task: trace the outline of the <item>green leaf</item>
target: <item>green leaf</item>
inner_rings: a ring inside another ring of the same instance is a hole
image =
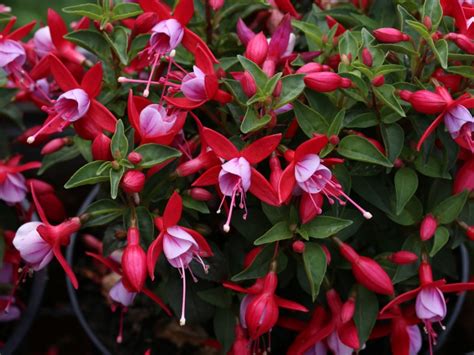
[[[288,223],[285,221],[281,221],[276,224],[269,230],[263,235],[254,241],[254,245],[259,245],[266,244],[281,240],[291,239],[294,233],[290,229]]]
[[[423,206],[420,201],[416,196],[413,196],[399,215],[396,215],[391,212],[387,212],[387,216],[392,220],[397,223],[404,226],[410,226],[415,224],[419,222],[422,218]]]
[[[267,75],[262,71],[258,65],[246,58],[240,55],[237,56],[237,57],[244,69],[250,73],[255,80],[258,89],[261,90],[264,88],[267,83],[268,79]]]
[[[53,166],[59,163],[71,160],[80,155],[80,153],[76,146],[72,145],[73,146],[66,146],[59,150],[51,154],[46,155],[43,159],[41,167],[38,171],[38,175],[42,175],[46,171]]]
[[[393,165],[373,144],[369,142],[366,138],[355,135],[350,135],[343,138],[339,144],[337,149],[338,153],[347,158],[358,161],[380,165],[387,167],[392,167]]]
[[[410,200],[415,193],[418,187],[418,176],[415,171],[410,168],[401,168],[396,172],[394,180],[395,184],[396,198],[396,205],[395,212],[397,216],[402,212],[406,205]]]
[[[67,189],[84,185],[93,184],[109,180],[109,174],[107,169],[100,174],[96,174],[100,166],[105,162],[101,161],[93,161],[83,166],[74,173],[64,186]]]
[[[217,339],[222,346],[222,350],[225,355],[231,347],[234,341],[235,335],[234,330],[236,322],[235,317],[231,309],[227,309],[219,308],[216,312],[213,319],[214,332],[215,332]]]
[[[91,149],[91,141],[83,139],[82,138],[78,136],[74,136],[73,139],[74,145],[78,150],[82,156],[87,162],[91,162],[93,159]]]
[[[375,294],[371,292],[364,287],[360,285],[356,285],[356,290],[357,294],[355,312],[354,317],[354,321],[357,328],[358,333],[359,341],[361,345],[365,344],[375,325],[379,309],[378,299]]]
[[[116,21],[136,16],[140,15],[143,12],[140,6],[136,3],[121,3],[117,4],[113,7],[111,20]]]
[[[432,212],[436,219],[439,224],[447,224],[453,222],[458,216],[461,212],[466,202],[469,195],[469,191],[465,190],[444,200],[435,207]]]
[[[117,195],[118,195],[119,185],[123,175],[124,175],[125,169],[124,167],[120,167],[120,168],[116,170],[114,169],[110,169],[110,174],[109,172],[110,178],[110,191],[112,199],[116,199]]]
[[[262,91],[261,96],[263,100],[272,95],[282,75],[282,73],[278,73],[274,75],[267,81],[267,82]]]
[[[304,33],[310,50],[315,50],[323,48],[323,43],[322,38],[323,34],[320,28],[312,23],[294,20],[292,22],[293,27],[298,29]]]
[[[429,257],[434,257],[446,244],[449,240],[449,232],[447,228],[443,226],[441,226],[437,228],[437,229],[434,236],[434,240],[432,248],[429,254],[431,256]]]
[[[304,267],[308,280],[310,287],[312,299],[313,303],[315,301],[319,293],[320,287],[325,275],[327,266],[326,255],[320,245],[316,243],[305,243],[305,249],[303,253],[303,259]]]
[[[99,6],[95,4],[90,3],[86,3],[86,4],[75,5],[66,7],[61,10],[64,12],[70,14],[87,17],[93,20],[101,20],[103,17],[103,9]]]
[[[122,207],[116,202],[112,200],[108,199],[104,199],[93,202],[86,210],[85,213],[90,215],[89,219],[81,226],[84,227],[90,227],[99,226],[103,225],[108,224],[114,220],[122,215],[123,211]]]
[[[217,307],[224,308],[229,308],[232,303],[232,296],[231,291],[222,287],[218,287],[216,288],[208,289],[197,293],[200,298],[209,303]]]
[[[442,68],[446,69],[448,64],[448,58],[449,50],[447,41],[443,39],[441,39],[435,42],[431,39],[431,41],[428,41]]]
[[[406,116],[404,111],[395,95],[395,88],[391,85],[385,84],[378,87],[373,87],[374,93],[378,99],[384,103],[394,111],[400,115],[400,116],[404,117]]]
[[[473,66],[456,66],[452,67],[448,67],[446,70],[451,73],[460,75],[470,79],[474,79],[474,71],[472,67]]]
[[[424,175],[431,177],[447,179],[451,179],[451,177],[443,163],[437,157],[433,155],[429,155],[427,161],[423,158],[423,154],[419,154],[414,162],[414,165],[417,171]]]
[[[177,158],[181,156],[181,152],[175,149],[170,147],[152,143],[148,143],[150,144],[145,144],[138,147],[134,151],[142,156],[142,162],[138,165],[142,168],[150,168],[156,165],[164,162],[170,159]]]
[[[128,56],[127,52],[128,46],[128,32],[124,27],[120,26],[115,26],[112,38],[110,38],[108,34],[104,33],[104,37],[109,43],[112,49],[117,56],[120,60],[123,65],[128,65]]]
[[[356,38],[354,36],[351,31],[345,31],[343,35],[339,37],[339,54],[342,54],[354,56],[355,53],[358,53],[358,42]]]
[[[403,148],[404,144],[405,133],[401,126],[396,123],[390,124],[382,124],[380,125],[382,136],[386,150],[388,159],[393,162],[398,158]]]
[[[303,82],[304,74],[296,74],[294,75],[290,75],[284,76],[281,80],[282,86],[282,90],[277,102],[274,108],[280,108],[286,104],[291,102],[297,98],[303,91],[305,87],[304,80]]]
[[[240,129],[244,134],[257,131],[265,127],[271,120],[271,115],[267,114],[262,117],[260,117],[258,113],[252,106],[248,106],[244,117],[242,121]]]
[[[422,19],[423,21],[425,17],[429,17],[431,20],[432,25],[431,32],[435,32],[437,29],[442,19],[443,14],[442,9],[440,4],[440,0],[426,0],[423,7],[422,12]]]
[[[111,150],[112,156],[116,159],[122,158],[126,158],[128,150],[128,141],[126,136],[124,132],[124,126],[122,120],[118,120],[116,126],[115,132],[112,137],[111,144]]]
[[[273,259],[274,251],[274,245],[266,245],[263,249],[256,257],[251,265],[239,273],[233,276],[231,279],[233,282],[237,282],[245,280],[254,279],[262,277],[268,273],[270,263]],[[277,260],[278,267],[277,268],[277,272],[279,272],[286,269],[287,263],[288,261],[286,256],[281,251],[278,255]]]
[[[78,30],[67,34],[64,37],[65,39],[74,43],[88,50],[103,60],[108,61],[110,57],[109,45],[107,41],[99,32],[92,30]]]
[[[325,134],[328,130],[329,126],[325,118],[317,112],[311,108],[301,103],[301,102],[297,100],[293,102],[294,113],[297,119],[299,125],[302,130],[308,137],[312,138],[314,133],[316,132]]]
[[[207,205],[204,201],[198,201],[194,199],[188,195],[184,195],[182,196],[183,206],[186,208],[191,209],[204,214],[208,214],[210,213],[209,209]]]
[[[351,220],[342,219],[334,217],[328,216],[318,216],[308,223],[301,225],[298,231],[303,237],[307,239],[308,237],[312,238],[319,239],[327,238],[337,233],[345,228],[349,226],[353,223]]]
[[[326,136],[330,136],[334,135],[338,136],[343,126],[345,115],[345,110],[343,109],[337,113],[330,125]]]

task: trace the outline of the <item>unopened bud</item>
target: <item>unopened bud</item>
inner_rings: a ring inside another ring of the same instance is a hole
[[[415,254],[411,252],[407,251],[400,251],[392,254],[387,257],[388,260],[395,264],[401,265],[410,264],[415,262],[418,260],[418,256]]]
[[[109,161],[113,159],[111,152],[111,140],[109,137],[102,133],[101,133],[95,137],[92,143],[91,147],[92,155],[95,161],[96,160],[107,160]]]
[[[429,16],[425,16],[423,20],[423,23],[428,30],[431,31],[432,27],[432,21],[430,17]]]
[[[130,193],[137,193],[141,192],[144,186],[146,178],[144,174],[140,171],[136,170],[128,170],[124,175],[120,184],[120,185],[125,192]]]
[[[189,196],[191,196],[194,200],[201,201],[208,201],[212,199],[213,197],[212,193],[211,193],[207,190],[203,188],[196,187],[189,190],[188,189]]]
[[[128,160],[133,164],[139,164],[142,160],[142,155],[139,153],[135,152],[131,152],[128,156]]]
[[[43,155],[48,155],[60,150],[61,149],[67,144],[70,142],[70,138],[57,138],[50,141],[42,148],[41,153]]]
[[[421,240],[425,241],[431,239],[434,235],[436,231],[437,227],[438,224],[436,219],[433,215],[429,214],[427,215],[426,215],[421,223],[420,228],[420,236]]]
[[[376,75],[372,80],[372,84],[376,87],[378,87],[384,85],[385,81],[385,79],[383,75]]]
[[[362,61],[366,66],[371,67],[372,67],[373,63],[373,57],[369,49],[365,48],[363,48],[362,53]]]
[[[268,50],[268,43],[266,38],[262,32],[260,32],[254,37],[250,40],[246,48],[245,57],[249,59],[259,65],[261,65],[265,60],[267,56]]]
[[[305,248],[305,243],[303,241],[299,240],[293,242],[292,247],[293,251],[298,254],[302,254],[304,252]]]
[[[372,32],[374,36],[379,42],[386,43],[398,43],[404,41],[409,41],[410,37],[399,30],[394,28],[380,28]]]

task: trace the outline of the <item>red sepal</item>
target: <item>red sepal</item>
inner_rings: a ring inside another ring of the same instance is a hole
[[[430,125],[424,132],[418,142],[416,147],[417,151],[420,151],[421,147],[424,142],[433,132],[442,121],[444,117],[445,112],[443,111]]]
[[[53,245],[53,252],[57,260],[58,260],[72,284],[75,289],[78,289],[78,282],[76,277],[70,266],[65,259],[61,252],[59,240]]]
[[[296,302],[282,298],[278,296],[274,296],[276,300],[279,307],[292,310],[303,312],[308,312],[308,309],[304,306]]]
[[[202,133],[207,143],[218,156],[226,160],[230,160],[239,156],[239,152],[235,146],[225,137],[221,134],[209,128],[205,127]]]
[[[157,296],[150,290],[146,288],[143,288],[142,293],[144,294],[160,306],[167,315],[171,317],[172,316],[172,312],[171,311],[166,305],[162,299]]]
[[[91,100],[91,103],[87,115],[92,117],[96,125],[105,130],[109,132],[115,132],[116,120],[115,116],[103,105],[99,101],[95,100]]]
[[[286,201],[291,195],[296,182],[294,169],[295,167],[294,163],[292,163],[286,167],[281,176],[278,186],[278,194],[279,202],[282,203]]]
[[[218,183],[218,176],[221,169],[221,165],[217,165],[212,167],[207,170],[197,179],[192,183],[192,186],[205,186],[214,185]]]
[[[214,63],[219,63],[212,52],[203,40],[196,34],[187,28],[185,26],[184,31],[184,35],[181,44],[197,58],[197,48],[200,47],[202,51],[206,52],[206,57],[210,59]]]
[[[340,326],[338,330],[338,335],[341,341],[347,346],[352,348],[353,349],[358,349],[360,348],[360,344],[358,336],[357,328],[356,328],[353,320],[350,320],[350,321]]]
[[[8,39],[15,40],[19,41],[29,34],[33,28],[36,24],[36,21],[31,21],[31,22],[23,26],[12,32],[6,36]]]
[[[194,1],[192,0],[180,0],[176,6],[175,11],[174,9],[173,17],[184,26],[186,26],[192,18],[194,13]]]
[[[49,57],[50,69],[53,76],[55,80],[58,85],[63,91],[67,91],[78,88],[80,87],[78,83],[74,77],[71,73],[59,59],[52,53]]]
[[[182,109],[186,110],[190,110],[194,109],[203,105],[207,100],[201,101],[196,101],[183,97],[169,97],[165,96],[164,98],[169,104]]]
[[[264,177],[263,175],[258,172],[255,168],[252,168],[251,179],[251,183],[249,191],[260,200],[270,205],[275,206],[279,206],[280,204],[276,193],[268,181]]]
[[[146,12],[155,12],[160,18],[160,20],[165,20],[170,18],[171,16],[171,12],[168,6],[156,0],[139,0],[139,3],[142,9]]]
[[[154,276],[155,266],[158,259],[163,250],[163,238],[164,232],[161,232],[157,237],[150,245],[147,252],[147,267],[149,275],[152,280],[154,280]]]
[[[268,157],[277,147],[280,142],[282,136],[279,132],[279,134],[270,135],[257,140],[248,146],[244,148],[241,152],[241,156],[245,158],[250,164],[256,164]]]
[[[175,191],[169,199],[164,211],[163,218],[163,222],[164,228],[166,228],[177,225],[181,217],[183,208],[182,199],[180,195]]]
[[[103,74],[103,70],[101,62],[95,64],[92,68],[87,71],[84,76],[81,83],[81,88],[88,94],[90,99],[97,97],[100,93],[102,84]]]
[[[201,256],[209,257],[214,255],[211,248],[210,247],[206,240],[201,234],[194,230],[189,228],[183,227],[179,227],[183,229],[187,232],[192,235],[193,239],[194,238],[198,245],[201,251],[202,251],[206,254]]]
[[[295,158],[294,156],[295,161],[299,161],[303,157],[308,154],[319,154],[322,149],[328,144],[328,138],[324,135],[320,135],[306,141],[299,146],[295,151]]]
[[[54,9],[48,8],[47,21],[50,31],[51,35],[51,39],[54,45],[57,49],[61,48],[67,42],[63,37],[67,34],[68,30],[66,25],[64,21],[58,13],[53,10]]]

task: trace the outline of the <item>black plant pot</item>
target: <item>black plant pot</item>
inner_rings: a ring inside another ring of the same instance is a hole
[[[101,354],[108,355],[112,353],[104,344],[95,333],[88,322],[79,304],[78,295],[76,291],[73,287],[69,279],[66,277],[68,295],[74,312],[84,330],[87,334],[94,345]],[[464,304],[466,296],[466,292],[458,294],[448,315],[446,323],[446,329],[440,333],[434,350],[437,351],[442,348],[446,341],[458,318]],[[462,244],[457,248],[459,255],[460,282],[467,282],[469,279],[469,265],[470,263],[468,249]],[[78,211],[78,215],[84,212],[93,201],[99,192],[99,186],[95,186],[89,193]],[[71,237],[71,241],[67,249],[66,254],[66,258],[69,264],[73,266],[73,259],[76,242],[76,233]],[[429,350],[424,353],[429,355]]]

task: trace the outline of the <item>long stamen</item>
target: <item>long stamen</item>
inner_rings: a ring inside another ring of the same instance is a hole
[[[182,309],[180,321],[180,326],[184,326],[186,322],[185,316],[185,312],[186,292],[186,280],[185,269],[181,258],[179,258],[182,271],[182,282],[183,286],[182,297]]]
[[[169,61],[166,75],[166,79],[167,79],[168,76],[171,70],[172,60],[176,54],[176,51],[173,49],[170,53],[168,59]],[[162,105],[166,89],[168,82],[168,80],[166,80],[165,80],[160,99],[159,103]]]
[[[40,135],[43,132],[59,119],[61,119],[61,113],[59,113],[51,119],[48,123],[44,125],[35,133],[27,138],[27,143],[30,144],[34,143],[34,142],[39,134]],[[68,121],[64,121],[65,124],[64,125],[65,127],[68,123]]]
[[[156,67],[158,61],[161,56],[161,53],[156,53],[155,56],[152,66],[150,74],[145,90],[143,91],[143,95],[144,97],[148,97],[149,95],[149,90],[151,83]]]
[[[119,344],[121,344],[123,340],[123,330],[124,316],[127,311],[127,308],[123,306],[120,312],[119,331],[119,332],[116,338],[116,342]]]
[[[226,233],[230,231],[230,223],[234,206],[235,206],[236,195],[239,190],[241,182],[241,179],[239,179],[239,180],[235,186],[234,187],[232,194],[230,207],[228,215],[226,222],[223,227],[224,232],[226,232]]]
[[[313,205],[316,210],[317,215],[318,214],[321,214],[322,212],[321,208],[319,207],[314,199],[313,194],[309,193],[307,194],[309,195],[311,202],[312,200]]]

